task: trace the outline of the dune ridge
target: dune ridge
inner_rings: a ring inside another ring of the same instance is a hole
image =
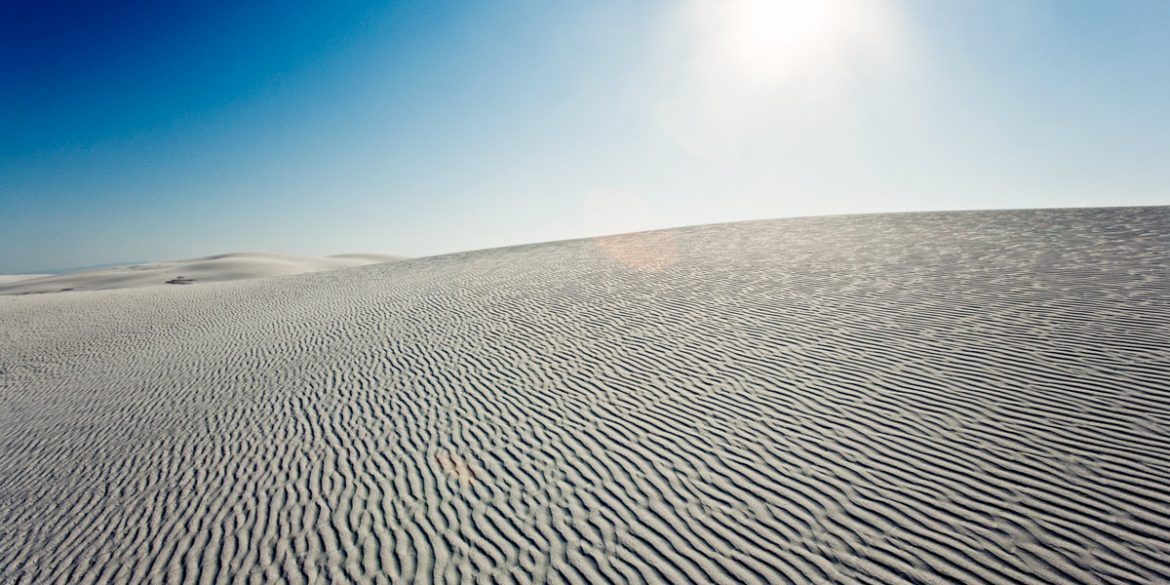
[[[1170,578],[1170,207],[909,214],[793,219],[693,227],[613,238],[518,246],[290,277],[196,286],[0,297],[0,582],[565,583],[1156,583]]]
[[[26,278],[22,275],[0,276],[0,294],[35,294],[58,292],[136,288],[169,284],[174,285],[241,280],[317,272],[400,260],[400,257],[375,254],[349,254],[325,257],[311,257],[252,252],[224,254],[195,259],[132,265]]]

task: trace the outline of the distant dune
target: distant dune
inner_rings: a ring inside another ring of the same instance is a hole
[[[260,253],[236,253],[189,260],[133,265],[30,278],[26,275],[0,275],[0,294],[23,294],[147,287],[167,284],[176,285],[249,279],[317,272],[356,266],[400,260],[400,257],[372,254],[350,254],[327,257],[306,257]]]
[[[0,287],[32,279],[44,277],[49,275],[37,274],[18,274],[16,275],[0,275]]]
[[[274,279],[0,298],[0,583],[1012,583],[1168,583],[1170,572],[1170,207],[907,214],[793,219],[707,226],[479,251]],[[202,276],[188,266],[172,275]]]

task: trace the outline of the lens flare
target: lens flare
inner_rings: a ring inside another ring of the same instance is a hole
[[[595,244],[615,260],[631,268],[644,272],[658,272],[666,269],[677,263],[679,256],[677,243],[673,234],[666,232],[647,232],[606,236],[594,238]]]
[[[679,259],[679,250],[675,236],[669,232],[647,232],[643,231],[661,225],[661,219],[656,216],[647,201],[630,192],[619,190],[602,190],[588,193],[583,200],[582,220],[588,234],[617,234],[593,237],[594,244],[611,258],[627,267],[644,272],[657,272],[673,266]]]
[[[445,449],[438,449],[434,455],[434,459],[442,471],[448,475],[464,483],[472,483],[475,479],[475,474],[465,459],[456,452]]]

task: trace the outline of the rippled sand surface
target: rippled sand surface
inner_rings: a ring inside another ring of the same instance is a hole
[[[0,583],[472,583],[712,583],[1153,583],[1170,581],[1170,208],[1146,208],[883,215],[765,221],[515,247],[263,280],[0,298]]]

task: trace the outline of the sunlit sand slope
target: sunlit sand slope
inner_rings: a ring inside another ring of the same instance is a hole
[[[31,278],[21,275],[0,275],[0,294],[33,294],[90,290],[102,290],[167,285],[179,285],[270,277],[324,271],[398,260],[398,257],[370,254],[351,254],[327,257],[308,257],[261,253],[236,253],[186,260],[115,267]]]
[[[765,221],[491,250],[277,279],[0,298],[0,583],[420,582],[883,583],[1152,583],[1170,579],[1170,210],[1150,208],[893,215]]]

